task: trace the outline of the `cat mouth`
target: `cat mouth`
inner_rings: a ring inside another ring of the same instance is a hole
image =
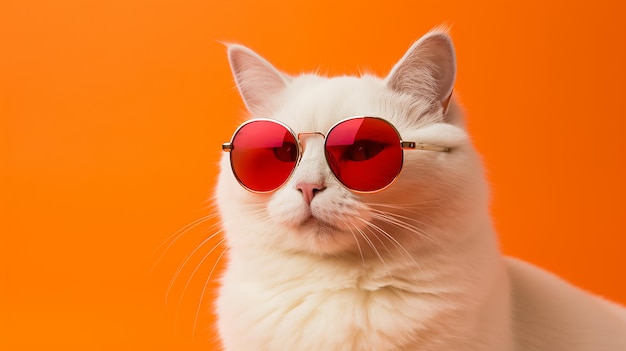
[[[330,223],[312,215],[311,215],[300,224],[300,228],[305,229],[310,228],[315,230],[320,233],[325,233],[334,232],[340,229],[334,225],[335,224]]]

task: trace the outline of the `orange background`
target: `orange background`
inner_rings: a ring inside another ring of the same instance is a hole
[[[437,24],[448,23],[457,47],[459,73],[456,89],[467,110],[470,131],[485,161],[493,188],[493,212],[505,252],[539,264],[592,291],[625,304],[626,191],[624,85],[626,78],[626,13],[619,1],[516,1],[512,2],[442,1],[384,1],[377,5],[359,1],[245,1],[7,0],[0,7],[0,350],[210,350],[210,295],[200,304],[202,285],[213,264],[206,261],[194,276],[193,270],[216,241],[204,245],[181,270],[166,299],[166,290],[179,264],[206,237],[216,231],[211,220],[198,224],[174,243],[150,273],[160,254],[159,245],[183,226],[211,213],[208,200],[214,185],[221,142],[229,139],[243,108],[231,78],[222,41],[241,42],[253,48],[290,74],[318,69],[326,74],[353,73],[365,70],[384,75],[418,36]],[[207,261],[215,261],[216,250]]]

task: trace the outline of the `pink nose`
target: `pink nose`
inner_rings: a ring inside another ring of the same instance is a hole
[[[300,191],[302,193],[304,200],[308,203],[306,204],[310,204],[313,199],[315,195],[326,188],[325,185],[316,183],[299,183],[296,185],[296,189]]]

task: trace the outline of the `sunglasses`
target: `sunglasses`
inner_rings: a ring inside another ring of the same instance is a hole
[[[231,167],[234,175],[240,184],[249,191],[257,193],[265,193],[274,191],[286,183],[299,163],[303,152],[300,142],[300,137],[306,135],[317,135],[325,137],[324,147],[326,160],[335,178],[349,190],[359,193],[373,193],[389,187],[398,177],[403,165],[403,150],[423,150],[441,152],[449,152],[451,148],[402,140],[398,131],[390,122],[378,117],[352,117],[343,120],[332,126],[325,136],[319,132],[308,132],[295,134],[289,127],[282,123],[271,119],[252,119],[239,126],[234,133],[231,141],[222,145],[222,151],[229,152]]]

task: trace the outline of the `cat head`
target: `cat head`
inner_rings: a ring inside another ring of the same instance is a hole
[[[236,250],[277,250],[320,255],[356,255],[364,258],[439,247],[453,239],[451,233],[467,226],[467,219],[486,208],[486,193],[480,163],[465,131],[463,118],[452,93],[456,73],[455,52],[450,38],[445,31],[434,30],[415,42],[384,79],[369,75],[326,78],[311,73],[294,77],[281,72],[253,51],[240,45],[228,46],[228,57],[237,86],[251,118],[270,118],[290,127],[295,134],[313,132],[326,134],[333,125],[347,117],[360,116],[380,117],[390,122],[397,130],[403,140],[443,146],[451,151],[405,150],[403,167],[394,183],[382,191],[364,194],[349,190],[336,179],[326,161],[324,149],[324,135],[308,134],[299,140],[302,153],[300,161],[288,180],[277,190],[267,193],[252,193],[239,184],[232,172],[228,154],[224,153],[216,194],[229,245]]]

